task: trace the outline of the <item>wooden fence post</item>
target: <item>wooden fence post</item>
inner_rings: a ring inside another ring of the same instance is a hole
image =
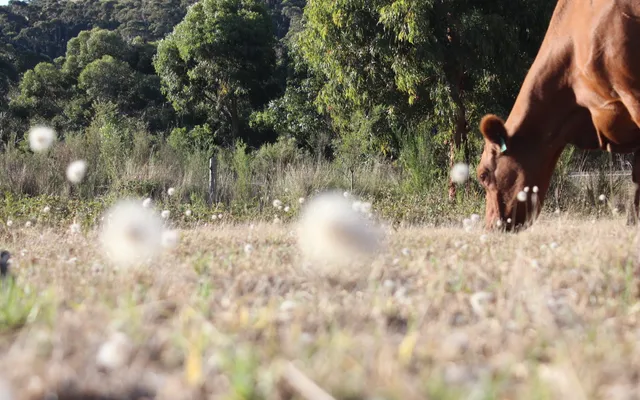
[[[217,153],[214,149],[214,152],[209,161],[209,192],[208,199],[209,207],[213,205],[216,193],[217,185]]]

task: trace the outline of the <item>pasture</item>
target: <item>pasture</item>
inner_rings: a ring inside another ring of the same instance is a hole
[[[179,231],[180,241],[149,267],[115,270],[102,258],[95,231],[71,232],[65,228],[15,227],[2,231],[1,246],[12,250],[15,285],[5,282],[0,295],[7,306],[0,311],[0,378],[13,389],[14,399],[37,399],[57,391],[59,399],[101,398],[118,399],[150,398],[167,399],[525,399],[586,398],[631,399],[636,397],[640,351],[638,342],[640,306],[636,272],[638,256],[637,230],[626,226],[623,217],[591,219],[544,214],[532,228],[520,234],[486,233],[481,229],[464,230],[461,226],[389,228],[384,247],[370,262],[355,262],[335,270],[306,263],[296,245],[296,225],[267,223],[246,224],[210,223]]]

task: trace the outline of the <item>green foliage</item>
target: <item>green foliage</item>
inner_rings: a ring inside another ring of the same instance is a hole
[[[155,62],[156,70],[162,81],[163,91],[178,112],[189,112],[206,119],[215,130],[219,139],[226,145],[246,136],[246,129],[251,111],[264,105],[270,98],[266,90],[275,65],[274,39],[270,18],[264,5],[256,0],[203,0],[190,8],[185,18],[166,39],[160,42]]]

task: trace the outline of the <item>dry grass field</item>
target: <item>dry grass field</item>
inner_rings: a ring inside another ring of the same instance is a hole
[[[75,233],[37,227],[4,229],[0,245],[12,251],[16,285],[6,282],[0,292],[0,399],[5,400],[2,387],[10,387],[14,399],[319,399],[638,399],[640,360],[640,302],[636,262],[638,255],[637,232],[622,220],[581,221],[567,216],[542,217],[529,231],[518,234],[486,233],[479,229],[407,227],[389,231],[384,249],[372,261],[358,262],[333,270],[306,263],[297,249],[295,227],[288,224],[237,225],[221,223],[180,231],[180,243],[147,269],[113,270],[98,252],[96,232]]]

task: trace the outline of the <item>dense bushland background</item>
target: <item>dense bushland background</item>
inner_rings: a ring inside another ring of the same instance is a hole
[[[438,223],[483,209],[483,193],[472,174],[483,147],[476,123],[488,111],[507,117],[524,77],[537,52],[556,2],[552,0],[426,0],[107,0],[14,0],[0,7],[0,183],[5,215],[17,215],[46,202],[96,204],[126,193],[166,200],[166,188],[177,188],[176,206],[184,203],[205,213],[227,212],[236,218],[274,217],[272,202],[275,197],[297,208],[297,199],[327,188],[348,190],[373,201],[380,212],[397,220]],[[628,204],[630,178],[609,173],[629,169],[626,158],[602,153],[587,154],[567,148],[556,171],[546,208],[602,213],[620,211]],[[46,155],[31,153],[24,139],[30,126],[43,123],[56,128],[60,142]],[[81,157],[89,162],[88,178],[80,187],[72,187],[63,179],[67,162]],[[471,165],[472,179],[460,188],[449,181],[450,166],[460,160]],[[209,160],[213,155],[218,160],[217,187],[212,199],[208,194]],[[569,172],[598,171],[584,179],[569,176]],[[610,199],[605,211],[596,198],[603,192]]]

